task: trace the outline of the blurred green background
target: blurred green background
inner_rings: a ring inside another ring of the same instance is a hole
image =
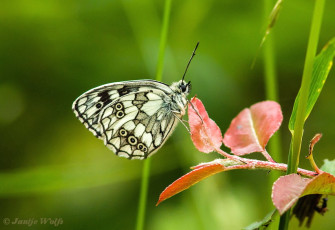
[[[59,229],[134,229],[136,220],[138,200],[143,162],[116,157],[77,120],[71,109],[72,102],[85,91],[106,83],[126,80],[155,78],[164,1],[102,0],[98,1],[52,0],[2,0],[0,4],[0,163],[0,229],[20,229],[26,226],[13,225],[5,226],[2,218],[62,218],[63,222]],[[200,40],[200,45],[186,78],[192,81],[193,86],[191,96],[196,94],[204,103],[212,119],[225,131],[234,117],[242,109],[265,99],[262,51],[258,55],[254,69],[249,68],[255,57],[266,26],[263,1],[206,0],[186,0],[182,1],[172,1],[172,5],[163,76],[163,81],[169,84],[180,79],[196,42]],[[146,217],[145,229],[155,230],[186,229],[240,229],[262,218],[273,208],[270,197],[271,186],[268,182],[269,173],[263,171],[237,171],[218,174],[204,181],[155,207],[160,192],[178,177],[189,171],[189,167],[220,157],[215,153],[206,155],[195,150],[185,129],[180,124],[175,132],[157,154],[153,156]],[[272,32],[275,46],[275,55],[279,91],[284,117],[281,133],[283,158],[286,163],[290,137],[287,125],[295,97],[300,85],[314,1],[293,0],[284,2],[279,18]],[[309,141],[317,131],[325,135],[315,148],[316,163],[321,166],[325,158],[334,159],[335,117],[334,101],[335,95],[334,69],[332,70],[321,95],[306,124],[302,149],[301,167],[311,169],[308,162],[302,157],[307,154]],[[318,51],[335,35],[335,2],[327,0]],[[316,214],[311,229],[335,229],[334,215],[335,199],[329,196],[329,212],[323,217]],[[37,224],[32,229],[48,229],[54,226]],[[289,229],[296,229],[299,223],[293,219]],[[250,157],[259,157],[258,153]]]

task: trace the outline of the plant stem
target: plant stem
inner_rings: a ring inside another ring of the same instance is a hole
[[[275,163],[276,163],[272,158],[269,153],[268,153],[265,149],[262,153],[265,158],[269,161]]]
[[[167,41],[168,30],[170,17],[171,5],[171,0],[165,0],[164,12],[162,28],[161,32],[160,43],[158,59],[156,73],[156,79],[157,81],[161,81],[162,80],[162,76],[164,63],[165,50]]]
[[[140,194],[138,211],[136,227],[136,230],[144,230],[144,224],[146,208],[146,203],[148,191],[150,171],[151,158],[149,158],[144,161],[142,172],[142,178]],[[161,32],[159,52],[157,64],[156,75],[156,80],[161,82],[162,77],[164,61],[165,51],[167,39],[168,32],[169,22],[171,7],[171,0],[165,0],[163,20]]]
[[[141,184],[140,195],[138,211],[137,217],[136,230],[142,230],[144,226],[145,215],[146,209],[146,205],[148,190],[149,185],[150,167],[151,162],[150,158],[144,161],[142,172],[142,179]]]
[[[264,44],[264,75],[266,99],[268,100],[279,101],[276,70],[275,63],[275,50],[273,36],[269,34],[265,43]],[[279,162],[282,162],[281,151],[280,146],[281,146],[279,130],[271,139],[269,143],[269,149],[272,154],[274,154],[271,156]],[[267,20],[273,6],[273,0],[264,0],[264,9]]]
[[[230,170],[241,169],[259,169],[272,170],[287,171],[288,166],[286,164],[267,161],[257,160],[245,158],[240,157],[235,155],[231,155],[220,149],[216,149],[215,151],[233,161],[240,162],[242,163],[231,166],[226,166],[226,171]],[[316,172],[298,168],[297,171],[299,174],[308,177],[313,177],[319,174]],[[226,156],[231,156],[229,157]]]
[[[264,44],[263,56],[264,58],[264,73],[265,89],[266,99],[275,101],[279,102],[278,89],[275,60],[275,50],[273,33],[267,35],[267,31],[265,35],[267,39]],[[268,147],[269,151],[273,154],[272,156],[276,161],[281,162],[283,161],[281,151],[281,146],[280,131],[278,130],[272,137],[268,143]],[[274,0],[263,0],[265,17],[265,21],[268,23],[267,30],[272,30],[273,29],[268,27],[274,26],[271,21],[269,23],[269,14],[270,16],[272,11]],[[268,178],[268,186],[271,187],[272,185],[281,174],[282,173],[277,171],[270,174]],[[278,224],[279,222],[277,217],[276,222],[269,226],[271,230],[272,229],[277,229]],[[273,208],[272,202],[268,200],[268,208]],[[270,196],[270,189],[268,193]],[[267,156],[263,154],[265,157]]]
[[[294,131],[292,136],[293,144],[292,149],[292,153],[289,160],[289,169],[288,173],[292,173],[296,171],[299,163],[300,150],[303,132],[303,129],[306,115],[306,111],[309,93],[310,84],[312,79],[312,73],[315,55],[316,53],[320,30],[325,0],[316,0],[315,5],[309,39],[306,56],[303,75],[302,80],[300,92],[300,98],[297,111],[297,115],[294,127]]]
[[[316,0],[313,15],[311,27],[308,44],[305,62],[302,80],[300,92],[300,98],[297,111],[297,114],[294,127],[294,131],[292,132],[292,136],[290,149],[288,163],[287,174],[295,173],[298,167],[300,154],[301,144],[304,124],[306,116],[306,111],[308,99],[310,85],[312,77],[312,71],[313,67],[314,59],[316,53],[320,30],[325,0]],[[281,216],[279,228],[280,230],[284,230],[288,229],[289,222],[291,210],[289,210]]]
[[[255,169],[274,170],[283,171],[283,172],[287,170],[287,165],[282,163],[275,163],[267,161],[257,160],[243,158],[243,162],[247,163],[243,165],[240,165],[228,166],[225,171],[236,169]],[[298,168],[297,171],[297,173],[303,176],[311,178],[316,176],[318,173],[304,169]]]

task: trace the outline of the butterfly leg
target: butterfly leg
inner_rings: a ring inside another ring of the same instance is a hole
[[[175,114],[179,112],[176,111],[172,111],[174,116],[180,121],[189,133],[190,135],[191,133],[189,129],[185,123],[188,121],[184,121],[184,120],[179,118],[179,117]]]

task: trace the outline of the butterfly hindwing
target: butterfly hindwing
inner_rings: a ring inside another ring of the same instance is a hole
[[[142,87],[141,91],[136,92],[119,98],[109,105],[101,112],[100,121],[101,128],[105,145],[118,155],[132,159],[144,159],[156,151],[164,142],[174,127],[176,122],[174,114],[170,110],[168,103],[169,98],[163,91],[156,89],[146,89],[144,92]]]

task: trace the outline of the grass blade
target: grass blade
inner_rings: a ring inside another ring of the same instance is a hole
[[[331,39],[318,56],[316,56],[313,67],[312,76],[312,80],[310,86],[306,110],[304,120],[307,119],[315,104],[322,90],[324,84],[328,76],[330,70],[332,66],[332,61],[335,55],[335,38]],[[291,117],[289,123],[289,128],[291,132],[293,132],[296,119],[298,105],[300,100],[301,89],[300,89],[295,101]]]
[[[289,152],[288,161],[287,174],[295,173],[297,170],[300,156],[301,144],[303,133],[303,129],[306,115],[308,100],[309,93],[312,80],[313,66],[319,38],[321,23],[325,4],[325,0],[319,0],[315,2],[313,15],[309,37],[307,50],[302,80],[299,97],[299,102],[297,102],[295,119],[293,125],[294,129],[290,129],[292,133],[291,143]],[[290,208],[288,211],[281,216],[280,220],[279,229],[284,230],[288,229],[289,222],[290,218],[291,210]]]

